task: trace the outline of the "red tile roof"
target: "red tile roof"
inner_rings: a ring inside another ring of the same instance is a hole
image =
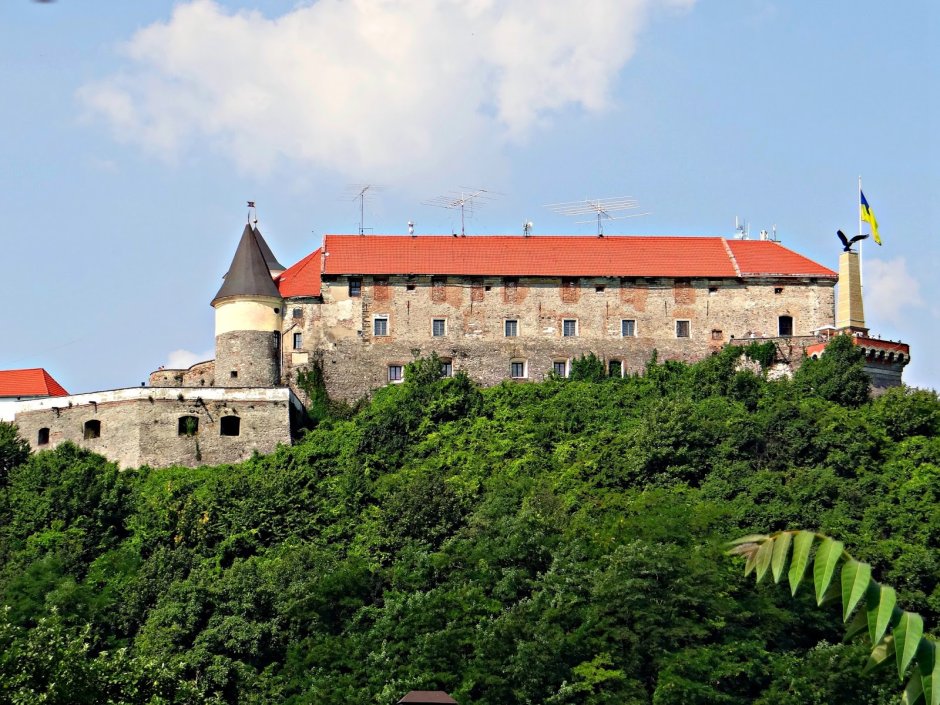
[[[484,236],[454,237],[448,236],[326,235],[324,242],[325,260],[323,270],[324,274],[425,274],[483,276],[573,276],[700,277],[721,278],[767,274],[778,276],[811,276],[836,279],[836,273],[770,241],[729,241],[716,237],[639,236],[530,236]]]
[[[282,297],[286,298],[296,296],[319,296],[321,292],[321,250],[319,248],[280,274],[275,281]]]
[[[67,396],[68,392],[42,368],[33,368],[18,370],[0,370],[0,397],[28,397]]]
[[[779,275],[784,276],[803,276],[829,278],[837,278],[837,273],[772,241],[759,241],[728,240],[727,243],[743,276]]]

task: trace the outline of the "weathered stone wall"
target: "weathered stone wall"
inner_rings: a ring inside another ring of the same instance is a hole
[[[347,276],[323,281],[323,304],[286,302],[284,346],[291,345],[293,332],[302,331],[302,350],[284,351],[282,381],[295,380],[295,371],[309,363],[312,352],[321,350],[328,388],[332,396],[353,400],[388,382],[388,366],[402,364],[433,351],[484,384],[494,384],[509,377],[511,361],[525,361],[526,379],[538,380],[553,370],[553,364],[591,351],[606,360],[620,360],[626,373],[641,370],[655,348],[661,359],[696,360],[736,338],[778,335],[781,315],[792,318],[793,335],[802,336],[834,321],[833,282],[826,280],[776,279],[677,279],[442,277],[416,276],[366,277],[362,277],[361,295],[350,296]],[[622,320],[634,320],[635,337],[621,337]],[[518,336],[505,337],[505,320],[517,320]],[[688,321],[689,337],[677,337],[677,321]],[[444,334],[433,336],[433,320],[444,320]],[[563,334],[565,320],[574,321],[575,337]],[[383,319],[387,335],[377,335],[376,319]]]
[[[224,387],[270,387],[278,384],[280,377],[280,353],[278,349],[281,335],[275,331],[255,331],[247,330],[227,332],[216,336],[215,386]]]
[[[238,462],[251,456],[254,451],[270,453],[280,444],[291,444],[291,408],[300,405],[287,388],[246,390],[211,388],[132,388],[98,393],[53,398],[21,403],[15,418],[21,434],[35,450],[51,448],[67,440],[103,455],[123,467],[181,465],[189,466]],[[238,436],[221,435],[222,418],[238,417]],[[100,425],[100,437],[84,438],[86,421],[97,421]],[[185,426],[181,436],[180,417],[194,417],[197,425],[195,429]],[[40,429],[48,429],[48,443],[40,444]]]
[[[148,386],[155,387],[190,387],[215,386],[215,360],[210,360],[198,363],[186,369],[160,369],[150,373]]]

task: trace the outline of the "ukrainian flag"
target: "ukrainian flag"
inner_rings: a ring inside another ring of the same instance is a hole
[[[879,245],[883,245],[879,235],[877,221],[862,191],[860,189],[860,219],[869,223],[871,227],[871,233],[875,242]]]

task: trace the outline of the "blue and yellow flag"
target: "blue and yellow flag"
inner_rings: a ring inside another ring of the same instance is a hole
[[[860,219],[867,222],[871,225],[871,233],[875,242],[879,245],[883,245],[879,235],[877,221],[862,191],[860,190]]]

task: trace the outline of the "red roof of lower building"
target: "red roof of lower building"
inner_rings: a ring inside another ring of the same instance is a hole
[[[67,396],[68,392],[42,368],[32,368],[19,370],[0,370],[0,397],[30,397]]]
[[[297,296],[319,296],[321,292],[321,249],[318,249],[280,274],[275,281],[278,287],[281,296],[285,298]]]
[[[770,275],[785,277],[807,276],[836,279],[836,273],[772,241],[730,241],[717,237],[642,236],[469,236],[326,235],[324,242],[323,274],[426,274],[480,276],[623,277],[683,277],[728,278]]]

